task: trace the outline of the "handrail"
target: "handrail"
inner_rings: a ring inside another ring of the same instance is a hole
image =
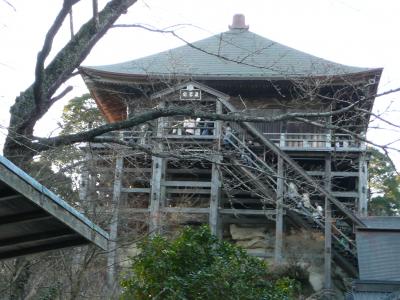
[[[317,223],[320,227],[324,229],[325,227],[325,223],[314,217],[313,216],[313,214],[318,212],[313,208],[312,210],[307,208],[301,205],[300,210],[305,214],[313,219],[315,223]],[[332,228],[337,232],[339,236],[344,238],[352,247],[352,249],[347,249],[354,254],[355,254],[353,249],[355,249],[356,245],[353,240],[352,240],[344,233],[337,227],[333,224],[331,223]],[[332,237],[340,244],[342,243],[336,234],[332,234]]]
[[[229,133],[229,136],[225,140],[243,155],[243,153],[247,152],[251,155],[248,158],[251,156],[255,157],[257,161],[267,168],[270,174],[275,177],[277,176],[277,172],[257,156],[252,150],[248,148],[246,144],[233,133]],[[332,235],[333,239],[340,245],[346,249],[343,250],[351,252],[354,256],[356,247],[355,242],[333,224],[330,224],[334,230],[335,234]],[[301,212],[305,215],[314,219],[312,220],[323,229],[325,227],[325,223],[312,215],[317,213],[316,209],[312,207],[309,209],[301,205]],[[251,159],[252,164],[251,169],[259,169],[260,167]],[[341,238],[344,238],[351,247],[345,247],[341,241]],[[251,178],[262,186],[263,184],[257,177]],[[297,202],[302,200],[300,199],[294,199],[290,197],[291,200]],[[236,175],[229,171],[229,173],[239,180]],[[270,178],[272,182],[276,185],[276,181]],[[263,193],[265,193],[264,188],[259,190]],[[284,184],[288,187],[288,183],[284,180]],[[248,185],[242,182],[248,189]],[[275,187],[272,187],[273,190],[276,190]],[[263,195],[268,197],[269,195]]]
[[[229,133],[229,136],[223,139],[227,142],[241,153],[241,155],[245,155],[249,158],[248,162],[252,162],[250,167],[254,167],[255,170],[259,168],[262,170],[251,157],[255,157],[258,162],[267,169],[270,174],[275,177],[278,176],[276,171],[268,165],[265,161],[260,159],[246,144],[233,133]],[[353,240],[349,238],[349,237],[333,224],[331,225],[335,232],[332,236],[336,242],[343,247],[346,247],[341,243],[341,238],[344,238],[351,247],[352,248],[348,247],[344,250],[350,251],[355,256],[355,252],[356,246]],[[314,217],[312,215],[318,212],[312,207],[310,209],[306,209],[306,207],[302,206],[301,207],[302,212],[309,217],[313,218],[314,222],[322,228],[325,228],[325,224],[321,221]],[[252,179],[258,182],[262,185],[263,183],[256,177]],[[287,181],[283,181],[287,188],[288,186]],[[276,181],[270,178],[272,182],[276,185]],[[300,201],[302,200],[298,198],[296,202]],[[264,193],[264,189],[259,190]],[[276,187],[272,187],[274,191]],[[295,200],[291,198],[292,202]],[[268,194],[263,196],[269,196]]]
[[[363,143],[356,139],[350,134],[344,134],[318,133],[298,132],[295,133],[291,132],[263,132],[262,134],[268,139],[281,147],[290,148],[322,148],[327,149],[344,148],[363,148]]]
[[[268,165],[265,161],[261,159],[246,145],[234,134],[232,132],[231,134],[227,141],[235,148],[241,152],[241,154],[247,155],[247,157],[252,164],[254,165],[258,168],[257,162],[259,163],[265,168],[272,174],[275,175],[275,170]],[[276,184],[276,181],[274,181],[274,184]],[[231,140],[233,137],[234,141]],[[245,153],[247,152],[248,154]]]
[[[242,126],[249,130],[255,137],[273,152],[278,156],[282,158],[285,163],[286,163],[307,182],[312,186],[338,208],[356,225],[361,227],[365,227],[365,225],[355,214],[350,211],[328,191],[318,183],[309,175],[290,157],[272,142],[269,140],[250,123],[248,122],[239,122]],[[219,98],[219,100],[229,111],[233,112],[237,112],[236,108],[230,103],[224,99]]]

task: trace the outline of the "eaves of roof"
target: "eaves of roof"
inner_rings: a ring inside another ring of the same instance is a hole
[[[343,76],[352,74],[375,73],[382,69],[363,68],[343,65],[320,58],[278,43],[246,30],[231,30],[190,44],[131,61],[110,65],[86,67],[80,68],[84,73],[108,77],[145,77],[192,78],[197,80],[214,79],[252,79],[289,80],[295,78],[330,76]]]

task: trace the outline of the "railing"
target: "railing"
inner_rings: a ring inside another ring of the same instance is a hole
[[[163,136],[168,137],[180,138],[183,137],[208,138],[216,138],[216,130],[217,126],[216,122],[212,121],[185,119],[187,120],[176,121],[176,120],[172,121],[168,121],[164,122],[163,127]]]
[[[328,133],[263,133],[267,138],[281,148],[288,149],[305,149],[339,149],[343,150],[350,149],[362,149],[365,147],[364,143],[360,141],[355,139],[351,135],[347,134],[338,134],[332,135]]]
[[[121,139],[126,142],[134,142],[143,145],[149,144],[153,133],[151,131],[129,130],[123,130],[119,131],[114,131],[103,134],[101,137],[110,138],[116,138]]]
[[[223,140],[224,148],[229,149],[230,148],[236,150],[239,155],[241,161],[244,166],[252,171],[256,177],[259,177],[258,171],[259,173],[260,171],[263,175],[264,184],[267,184],[269,189],[276,192],[276,173],[273,167],[270,166],[262,159],[256,154],[239,138],[234,134],[232,133],[228,136],[226,135]]]
[[[366,147],[364,142],[356,139],[352,136],[348,134],[338,134],[332,135],[328,133],[263,133],[264,136],[282,149],[302,150],[307,149],[314,149],[344,150],[353,150],[357,149],[362,150]],[[185,120],[181,121],[173,121],[165,122],[163,129],[163,136],[171,138],[188,138],[211,139],[217,138],[217,122],[211,121],[190,121]],[[118,131],[112,132],[102,135],[104,137],[121,137],[126,141],[133,141],[143,145],[149,143],[150,139],[153,135],[151,131],[129,130],[127,131]],[[252,136],[246,136],[239,132],[235,135],[240,139],[250,140]]]
[[[277,172],[274,167],[269,165],[262,159],[255,154],[237,135],[243,132],[239,132],[236,134],[231,133],[225,136],[223,141],[225,148],[229,149],[236,150],[244,167],[253,174],[249,181],[242,183],[249,189],[253,186],[262,194],[267,198],[270,196],[269,192],[264,195],[265,191],[271,191],[275,194],[277,185],[276,178],[278,178]],[[323,231],[325,227],[324,215],[314,207],[311,204],[309,198],[306,202],[303,194],[303,196],[298,193],[296,188],[294,193],[289,191],[293,189],[290,185],[288,180],[284,180],[284,189],[285,205],[303,215],[312,223],[314,223]],[[332,236],[333,242],[344,254],[345,252],[354,257],[356,256],[356,246],[353,239],[349,237],[352,233],[347,233],[338,224],[332,223]],[[266,185],[267,189],[259,189],[256,187]],[[260,173],[264,173],[268,176],[260,176]],[[231,172],[232,177],[236,175]],[[236,178],[240,181],[240,177]],[[246,172],[241,174],[246,174]]]

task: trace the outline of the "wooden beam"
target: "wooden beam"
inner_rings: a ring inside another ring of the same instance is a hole
[[[205,187],[209,188],[213,185],[212,184],[211,182],[193,181],[164,181],[162,184],[163,186],[168,187]]]
[[[276,224],[275,233],[275,243],[274,260],[276,264],[281,264],[283,259],[282,255],[283,243],[283,208],[284,186],[284,180],[283,159],[278,155],[278,162],[277,171],[278,175],[277,180],[276,203],[276,219],[275,226]]]
[[[145,213],[146,214],[150,212],[149,208],[121,208],[120,214],[128,214],[126,215],[135,214],[141,214]]]
[[[338,198],[341,197],[358,198],[359,195],[358,192],[354,192],[348,191],[341,192],[337,191],[334,191],[330,193],[333,195],[333,196]]]
[[[49,231],[34,234],[30,234],[9,238],[4,239],[0,240],[0,248],[17,245],[21,247],[25,244],[39,243],[48,242],[51,240],[63,238],[68,237],[80,237],[76,233],[68,229],[63,229],[65,230]],[[1,248],[0,251],[1,254]]]
[[[202,174],[200,175],[207,174],[211,174],[211,170],[209,169],[190,168],[186,168],[178,169],[169,168],[165,171],[169,174],[193,174],[197,175]]]
[[[0,202],[11,201],[23,200],[24,198],[25,197],[20,194],[14,194],[16,195],[4,196],[5,197],[0,197]]]
[[[220,238],[222,238],[222,234],[220,221],[219,216],[219,209],[221,198],[221,182],[219,164],[222,160],[222,156],[218,156],[213,158],[214,162],[212,166],[211,187],[210,195],[209,218],[209,224],[211,231],[211,233]]]
[[[162,212],[171,213],[179,213],[198,214],[208,214],[210,213],[210,209],[209,208],[205,208],[187,207],[164,207],[163,209],[162,207]]]
[[[194,189],[186,188],[182,189],[176,188],[167,188],[166,191],[166,193],[170,193],[185,194],[210,194],[211,192],[211,190],[209,189],[198,189],[192,188]]]
[[[243,209],[220,209],[218,210],[221,215],[238,215],[247,216],[245,215],[252,216],[272,216],[276,214],[276,210],[265,210]],[[192,207],[164,207],[159,210],[166,213],[179,213],[200,214],[210,214],[210,208]],[[148,213],[150,209],[142,208],[124,208],[121,212],[125,214],[144,213]],[[261,222],[265,223],[265,219]]]
[[[172,141],[170,142],[173,142],[173,140],[189,140],[195,142],[196,142],[200,140],[212,141],[219,138],[218,136],[210,135],[167,135],[169,134],[163,136],[163,138],[165,138]]]
[[[152,168],[124,168],[124,173],[140,173],[138,174],[145,173],[150,173],[152,172]],[[103,168],[107,170],[107,169],[109,170],[108,168]]]
[[[336,171],[331,173],[332,177],[357,177],[358,175],[358,173],[356,172],[340,172]]]
[[[332,289],[332,275],[331,277],[332,271],[332,227],[331,204],[329,199],[325,196],[325,225],[324,234],[325,238],[324,243],[324,288],[328,290]],[[325,160],[325,171],[324,186],[327,191],[331,191],[331,155],[327,153]],[[327,300],[331,298],[330,296],[327,296]]]
[[[152,156],[152,175],[151,184],[150,205],[149,207],[150,211],[150,215],[149,228],[150,236],[161,232],[161,218],[160,209],[165,203],[166,192],[166,188],[163,184],[165,180],[165,175],[167,160],[164,158]],[[157,143],[155,146],[155,150],[162,151],[164,147],[163,142],[163,134],[166,122],[166,117],[162,117],[157,120],[157,128],[156,137]],[[165,107],[166,103],[165,101],[161,101],[158,106],[161,108]]]
[[[109,289],[114,289],[116,281],[117,254],[118,223],[119,219],[119,210],[121,199],[121,187],[123,171],[123,157],[117,157],[115,167],[114,181],[113,190],[113,197],[111,207],[111,218],[109,226],[109,235],[110,233],[109,247],[107,255],[107,284]]]
[[[331,172],[331,176],[334,177],[356,177],[360,174],[357,172]],[[324,176],[325,174],[325,172],[323,171],[307,171],[307,174],[311,176]]]
[[[14,249],[10,251],[0,252],[0,259],[14,258],[20,256],[46,251],[54,249],[56,249],[75,246],[87,244],[89,240],[87,240],[82,237],[78,237],[76,238],[67,238],[58,242],[49,243],[49,244],[35,246],[27,248],[24,248],[16,250]]]
[[[276,210],[265,210],[259,209],[261,210],[249,209],[221,209],[218,211],[222,214],[229,215],[248,215],[267,216],[271,216],[276,215]]]
[[[0,226],[11,225],[21,224],[28,223],[41,220],[45,220],[49,219],[54,218],[53,216],[45,212],[41,211],[34,211],[32,212],[28,212],[19,214],[4,216],[3,215],[0,219]]]
[[[151,189],[152,188],[121,188],[121,192],[126,193],[150,193]]]
[[[165,165],[166,163],[164,158],[157,157],[153,157],[153,172],[151,185],[150,206],[150,221],[149,228],[150,234],[160,233],[161,229],[161,216],[160,209],[163,202],[165,198],[165,192],[166,190],[162,183],[164,179],[165,173]]]
[[[368,214],[368,167],[365,153],[362,153],[359,158],[359,162],[358,167],[359,167],[358,182],[358,215],[362,217],[366,217]]]

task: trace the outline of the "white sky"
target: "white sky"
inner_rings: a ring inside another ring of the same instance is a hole
[[[177,32],[191,42],[227,30],[234,13],[244,13],[252,31],[272,40],[329,60],[344,64],[365,67],[385,67],[379,90],[381,92],[394,88],[400,87],[400,36],[398,32],[400,25],[400,1],[396,0],[248,0],[145,0],[134,4],[127,13],[116,23],[142,23],[161,28],[178,24],[193,24]],[[53,21],[63,1],[47,0],[28,1],[20,0],[7,0],[15,6],[16,11],[0,0],[0,38],[1,42],[0,71],[1,88],[0,93],[1,106],[0,121],[1,128],[8,127],[8,111],[16,96],[33,81],[35,58],[42,45],[46,30]],[[84,65],[94,65],[109,64],[134,59],[183,44],[171,36],[148,32],[141,29],[112,29],[102,41],[98,43],[85,62]],[[56,123],[60,115],[61,108],[66,102],[59,102],[37,127],[37,134],[47,134],[57,127]],[[391,103],[389,118],[397,122],[400,97],[400,93],[376,100],[375,111],[383,111]],[[82,3],[75,7],[74,14],[76,25],[91,13],[91,0],[81,0]],[[371,131],[369,137],[379,143],[387,143],[400,137],[392,131],[381,130],[377,133]],[[65,24],[61,37],[56,40],[54,49],[58,49],[69,37],[68,24]],[[73,82],[76,96],[83,93],[85,88],[81,80],[76,78]],[[99,0],[100,4],[104,6],[105,0]]]

